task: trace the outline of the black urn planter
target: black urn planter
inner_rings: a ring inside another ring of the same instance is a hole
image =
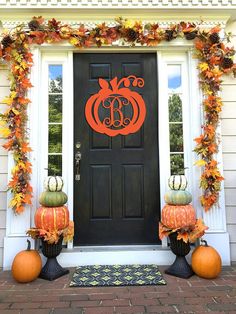
[[[190,251],[190,242],[186,243],[182,240],[177,240],[177,233],[175,232],[176,233],[171,233],[169,236],[170,242],[170,246],[171,250],[176,256],[176,258],[174,262],[165,272],[167,274],[182,278],[188,278],[195,274],[194,273],[191,267],[188,263],[185,257]]]
[[[59,255],[62,249],[62,245],[63,237],[61,236],[59,240],[56,244],[49,244],[45,241],[42,240],[42,252],[45,257],[47,257],[47,261],[43,268],[42,269],[40,274],[39,277],[43,279],[52,281],[64,275],[69,273],[69,270],[61,267],[61,266],[58,262],[56,257]]]

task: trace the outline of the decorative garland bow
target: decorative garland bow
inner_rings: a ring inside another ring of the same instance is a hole
[[[196,146],[195,151],[201,158],[196,164],[203,167],[200,183],[203,191],[201,202],[206,212],[218,201],[221,182],[223,178],[220,173],[217,162],[214,157],[218,150],[218,141],[216,131],[222,106],[222,101],[218,93],[221,87],[222,74],[236,73],[236,65],[233,61],[235,50],[224,43],[219,34],[221,30],[220,27],[215,27],[210,30],[203,30],[195,24],[182,22],[163,29],[156,23],[145,25],[138,21],[131,21],[120,18],[116,20],[117,25],[110,27],[103,23],[88,30],[82,23],[76,29],[53,19],[46,22],[42,17],[35,17],[26,25],[20,25],[9,32],[1,34],[0,59],[8,62],[10,69],[10,95],[4,99],[3,103],[8,105],[8,109],[1,116],[1,133],[7,140],[3,147],[13,153],[15,165],[12,171],[12,178],[8,185],[12,195],[10,205],[17,214],[23,212],[25,205],[31,204],[32,190],[30,183],[30,176],[32,169],[28,156],[30,150],[27,128],[27,107],[30,101],[27,97],[28,89],[32,87],[29,78],[30,71],[33,64],[30,48],[31,44],[56,43],[66,41],[77,48],[109,45],[118,40],[122,40],[132,46],[138,45],[156,46],[163,41],[171,41],[179,37],[194,41],[195,49],[195,54],[199,61],[199,72],[200,82],[204,97],[203,104],[205,118],[202,133],[196,140]]]

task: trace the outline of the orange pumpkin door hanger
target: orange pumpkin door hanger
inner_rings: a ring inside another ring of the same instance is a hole
[[[130,89],[130,86],[142,88],[144,85],[144,80],[133,75],[123,78],[118,81],[117,77],[114,78],[109,82],[101,78],[98,81],[101,88],[98,93],[91,96],[88,100],[85,107],[85,113],[86,119],[91,128],[97,132],[113,137],[119,134],[126,135],[137,132],[140,129],[144,122],[146,114],[146,108],[144,100],[140,94]]]

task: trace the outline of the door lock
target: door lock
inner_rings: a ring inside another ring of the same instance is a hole
[[[75,179],[76,181],[80,181],[80,167],[82,156],[81,152],[78,150],[75,154]],[[80,143],[80,145],[79,148],[81,145]],[[77,145],[76,146],[77,148]]]

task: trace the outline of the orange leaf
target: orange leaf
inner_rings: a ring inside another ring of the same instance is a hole
[[[25,153],[26,152],[31,152],[32,150],[28,145],[28,143],[22,143],[21,147],[21,151]]]
[[[24,206],[20,205],[18,205],[15,209],[15,210],[17,214],[22,214],[20,213],[24,212]]]
[[[178,233],[177,240],[181,240],[182,239],[186,244],[188,242],[189,238],[189,236],[187,232],[183,232],[185,233]]]
[[[23,202],[24,200],[24,203],[31,205],[32,204],[31,200],[32,198],[30,194],[26,194],[24,197]]]
[[[204,45],[204,43],[202,41],[198,40],[197,41],[196,39],[195,44],[196,49],[201,50],[203,49]]]
[[[194,139],[194,141],[198,144],[202,143],[203,139],[204,139],[204,135],[200,135],[199,137]]]
[[[210,34],[215,33],[217,33],[221,31],[221,27],[220,26],[216,26],[209,31]]]

